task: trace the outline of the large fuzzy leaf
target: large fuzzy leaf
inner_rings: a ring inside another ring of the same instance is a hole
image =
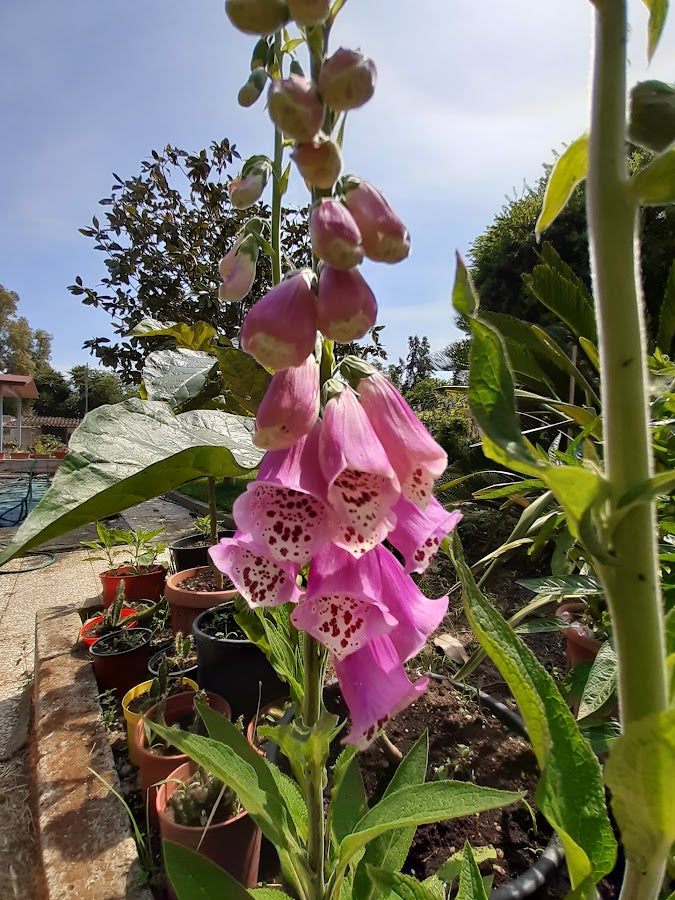
[[[525,281],[529,288],[541,303],[558,316],[578,338],[583,337],[594,342],[598,339],[593,301],[586,287],[558,255],[548,243],[542,250],[542,262],[535,267],[530,275],[525,276]]]
[[[165,336],[173,338],[176,342],[176,347],[194,350],[207,350],[211,347],[217,331],[210,324],[203,322],[198,322],[189,325],[181,322],[163,322],[151,318],[147,318],[138,323],[130,332],[130,336],[143,337]],[[224,338],[220,338],[221,343]]]
[[[251,420],[218,411],[191,411],[174,416],[165,403],[132,399],[119,404],[102,406],[88,414],[71,438],[68,454],[56,473],[52,486],[18,531],[14,540],[0,556],[0,564],[29,549],[80,526],[119,512],[145,500],[151,499],[188,481],[204,475],[212,475],[218,478],[238,475],[257,467],[263,455],[251,442],[253,424]]]
[[[148,355],[142,371],[143,382],[147,399],[168,402],[174,409],[197,396],[202,391],[210,374],[216,366],[216,358],[210,353],[185,349],[159,350]]]

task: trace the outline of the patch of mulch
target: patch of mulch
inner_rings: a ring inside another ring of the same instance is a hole
[[[203,592],[213,592],[233,589],[232,581],[225,577],[222,580],[222,586],[220,576],[216,576],[216,573],[209,569],[208,571],[199,573],[191,576],[185,579],[180,582],[180,587],[185,590]]]

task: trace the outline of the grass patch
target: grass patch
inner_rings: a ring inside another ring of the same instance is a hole
[[[216,501],[217,509],[221,511],[231,513],[234,502],[238,496],[246,490],[248,484],[256,477],[255,473],[236,477],[228,477],[216,482]],[[199,501],[208,502],[207,477],[196,479],[181,486],[179,492]]]

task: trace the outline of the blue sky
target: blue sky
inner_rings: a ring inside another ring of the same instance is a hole
[[[91,359],[80,345],[91,336],[111,333],[107,315],[80,304],[65,288],[79,273],[87,284],[97,283],[104,271],[101,257],[77,229],[105,210],[96,202],[109,194],[113,170],[125,178],[137,174],[141,158],[169,143],[195,151],[217,138],[228,137],[243,155],[271,152],[272,129],[261,104],[245,111],[237,106],[236,93],[246,78],[254,40],[235,31],[225,16],[222,0],[67,0],[1,0],[0,11],[0,282],[21,296],[21,311],[32,324],[53,333],[53,363],[61,370]],[[439,0],[348,0],[333,32],[333,46],[359,47],[376,61],[379,82],[372,102],[350,116],[345,143],[345,168],[377,184],[407,223],[414,243],[410,259],[396,267],[368,264],[363,271],[378,296],[384,343],[393,359],[405,352],[407,334],[427,334],[435,350],[456,337],[449,300],[456,248],[464,252],[510,196],[538,178],[542,162],[587,128],[591,9],[589,0],[484,0],[480,3]],[[645,4],[631,0],[630,82],[647,77],[672,80],[675,69],[675,27],[672,16],[653,65],[646,69]],[[288,195],[291,201],[304,202],[303,186],[295,180]]]

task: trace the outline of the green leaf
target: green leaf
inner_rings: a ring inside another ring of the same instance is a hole
[[[163,322],[150,318],[141,320],[129,333],[130,336],[144,337],[161,336],[168,336],[175,339],[177,348],[207,351],[211,346],[216,333],[215,328],[207,323],[201,321],[190,325],[185,323]]]
[[[409,826],[404,828],[391,830],[369,842],[366,848],[364,856],[357,869],[354,882],[354,893],[364,900],[369,900],[373,895],[374,886],[367,874],[366,865],[370,865],[391,871],[399,871],[403,865],[407,856],[415,834],[415,826]],[[384,792],[383,799],[404,787],[424,784],[428,765],[428,731],[425,730],[399,764]]]
[[[650,13],[649,17],[648,32],[648,59],[651,59],[658,45],[666,19],[668,4],[668,0],[643,0]]]
[[[209,353],[184,349],[176,350],[161,350],[150,353],[146,359],[142,372],[143,381],[147,399],[151,401],[166,401],[174,408],[197,396],[202,390],[210,374],[216,366],[216,358]]]
[[[611,645],[607,640],[602,646],[592,665],[581,698],[577,718],[581,720],[600,710],[616,692],[617,664],[616,656]]]
[[[284,44],[281,48],[281,53],[290,53],[298,47],[304,43],[304,38],[295,38],[297,39],[292,39],[284,43]]]
[[[531,274],[524,276],[525,282],[536,298],[566,324],[577,338],[583,337],[594,342],[597,340],[597,328],[592,298],[587,288],[574,272],[558,255],[552,246],[546,243],[541,251],[542,262],[535,267]]]
[[[675,334],[675,258],[670,269],[664,295],[664,299],[659,314],[659,324],[656,342],[657,347],[665,354],[669,354]]]
[[[577,466],[556,466],[546,469],[542,474],[542,478],[555,495],[563,507],[567,515],[568,528],[575,538],[582,533],[584,520],[587,520],[592,510],[596,507],[609,495],[609,484],[599,474]],[[582,538],[588,541],[588,536],[583,533]]]
[[[583,597],[602,594],[603,590],[599,581],[595,576],[577,575],[556,577],[548,576],[538,578],[516,580],[518,584],[538,594],[547,594],[553,598],[562,599],[568,597]]]
[[[446,538],[442,546],[451,559],[462,583],[464,608],[475,635],[502,674],[519,706],[541,771],[536,793],[538,807],[558,833],[564,847],[573,889],[584,889],[598,881],[613,868],[616,856],[616,844],[606,810],[601,772],[597,759],[581,735],[571,714],[551,677],[532,653],[482,595],[464,558],[456,533],[451,544]],[[583,804],[579,803],[579,795],[584,797]]]
[[[464,846],[462,867],[461,871],[458,891],[456,900],[488,900],[481,875],[479,871],[470,846],[467,840]]]
[[[483,500],[490,499],[498,499],[504,497],[511,497],[543,488],[544,485],[541,479],[526,479],[524,480],[514,481],[492,487],[486,487],[474,492],[473,496],[477,499]]]
[[[600,361],[598,348],[596,344],[584,337],[580,337],[579,342],[588,359],[596,370],[596,371],[600,372]]]
[[[631,90],[630,107],[630,117],[628,132],[630,140],[656,153],[663,152],[675,139],[675,86],[663,82],[652,80],[636,84]]]
[[[334,837],[338,844],[351,832],[368,810],[368,805],[366,793],[357,757],[353,757],[343,774],[337,789],[333,791],[331,802],[331,824]]]
[[[675,487],[675,471],[666,471],[657,474],[635,485],[619,498],[617,506],[620,515],[625,512],[631,507],[638,503],[646,503],[660,495],[669,495]]]
[[[456,253],[457,270],[452,295],[452,300],[455,310],[462,315],[469,317],[475,316],[478,309],[479,302],[471,276],[462,259],[459,253]]]
[[[583,135],[572,143],[557,160],[550,174],[544,197],[543,206],[535,227],[535,234],[539,237],[543,232],[555,219],[564,208],[575,187],[586,177],[588,169],[588,135]]]
[[[455,878],[459,876],[465,856],[465,851],[463,849],[451,855],[436,873],[438,878],[451,885]],[[485,861],[497,859],[497,854],[495,848],[491,845],[484,846],[470,848],[474,859],[478,864]]]
[[[361,819],[353,833],[345,837],[340,844],[339,857],[342,863],[346,862],[371,840],[388,831],[405,826],[416,826],[469,815],[490,809],[498,808],[522,800],[522,793],[498,790],[455,781],[442,781],[404,787],[386,796]]]
[[[198,477],[212,475],[217,478],[236,476],[255,468],[263,455],[251,442],[253,426],[248,419],[215,411],[193,411],[174,415],[165,403],[132,399],[118,404],[102,406],[88,414],[70,439],[68,456],[61,464],[48,491],[20,528],[11,544],[3,551],[0,564],[31,548],[80,526],[113,515],[145,500],[151,499]]]
[[[224,383],[237,402],[252,414],[256,413],[259,405],[267,390],[272,376],[251,356],[243,351],[233,348],[226,348],[217,352]]]
[[[673,800],[673,786],[675,782],[675,706],[625,725],[623,734],[615,741],[605,767],[605,777],[612,794],[612,808],[621,832],[622,842],[628,859],[642,872],[646,869],[655,855],[659,855],[675,841],[675,804]]]
[[[639,172],[631,181],[631,185],[634,195],[641,204],[647,206],[660,206],[675,203],[675,147],[654,158],[651,163]]]
[[[263,887],[264,888],[254,888],[249,891],[250,895],[255,898],[259,898],[259,900],[292,900],[292,898],[284,892],[275,889]],[[225,900],[225,895],[221,895],[221,900]]]
[[[204,856],[186,847],[167,841],[163,841],[163,855],[168,876],[178,900],[221,900],[226,897],[230,900],[250,900],[252,894],[227,872]],[[275,894],[280,900],[285,895]]]
[[[388,896],[392,896],[406,900],[437,900],[444,897],[444,893],[440,894],[429,886],[424,885],[415,878],[396,872],[368,865],[367,873],[377,887],[386,891]]]

